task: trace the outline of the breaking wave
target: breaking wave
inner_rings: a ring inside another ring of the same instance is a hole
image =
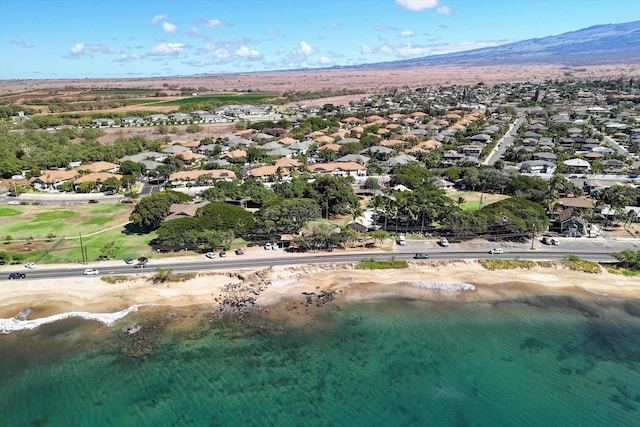
[[[430,289],[434,290],[454,292],[465,291],[472,291],[476,289],[472,284],[461,282],[463,283],[448,283],[444,282],[422,281],[412,281],[408,283],[412,286],[426,289]]]
[[[69,312],[54,315],[42,318],[30,320],[20,320],[16,317],[7,319],[0,319],[0,333],[6,334],[18,331],[34,329],[42,325],[70,318],[81,318],[87,320],[91,320],[100,322],[107,326],[111,326],[117,321],[123,318],[129,314],[137,311],[140,305],[134,305],[124,310],[112,313]]]

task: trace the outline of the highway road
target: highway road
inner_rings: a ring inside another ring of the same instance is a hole
[[[455,244],[447,248],[434,247],[426,248],[423,241],[409,241],[407,246],[393,252],[373,252],[359,253],[335,251],[318,253],[292,254],[280,251],[257,257],[230,255],[226,258],[207,259],[203,257],[201,261],[186,260],[180,258],[164,259],[155,263],[153,259],[143,268],[136,268],[123,262],[121,265],[91,263],[90,267],[99,269],[101,275],[133,275],[154,273],[156,268],[170,269],[176,272],[210,272],[228,270],[241,270],[261,268],[272,266],[301,265],[354,262],[358,262],[365,258],[372,258],[378,260],[388,260],[392,258],[399,260],[412,260],[416,253],[427,253],[430,260],[459,260],[496,258],[505,259],[554,260],[564,259],[569,255],[576,255],[585,260],[600,262],[612,262],[616,260],[609,254],[627,249],[638,250],[640,246],[640,241],[616,242],[592,242],[588,245],[574,245],[570,243],[563,246],[542,246],[536,241],[536,250],[531,250],[529,244],[520,244],[513,246],[502,245],[505,254],[497,255],[488,254],[491,243],[485,243],[480,247],[470,248]],[[86,266],[74,265],[67,267],[51,267],[41,266],[33,270],[27,270],[21,265],[11,270],[4,268],[1,279],[6,281],[10,271],[18,271],[26,273],[28,279],[50,279],[82,276]]]

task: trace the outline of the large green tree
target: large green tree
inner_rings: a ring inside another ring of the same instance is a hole
[[[253,214],[242,207],[222,202],[212,202],[198,209],[196,217],[202,219],[204,228],[216,230],[232,230],[237,234],[241,234],[252,228],[255,222]]]
[[[325,174],[320,176],[307,187],[305,197],[313,199],[317,201],[321,208],[324,216],[349,214],[353,206],[359,206],[359,198],[355,193],[351,185],[353,178],[349,178],[337,177]]]
[[[169,213],[171,205],[175,203],[184,203],[192,200],[192,197],[183,193],[172,191],[165,191],[152,194],[141,199],[134,209],[130,216],[130,220],[135,224],[141,228],[149,230],[153,230],[157,229]]]
[[[308,221],[316,219],[321,216],[321,208],[315,200],[303,198],[289,199],[283,199],[279,198],[272,200],[266,205],[261,208],[256,214],[256,218],[257,222],[254,231],[254,235],[262,237],[271,237],[283,234],[297,234]]]

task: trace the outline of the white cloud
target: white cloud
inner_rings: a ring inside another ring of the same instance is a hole
[[[269,28],[266,30],[267,34],[274,35],[278,35],[282,32],[278,29],[274,28]]]
[[[78,43],[71,47],[70,49],[70,53],[73,55],[78,55],[82,54],[86,45],[85,43]]]
[[[226,49],[216,49],[214,53],[214,56],[219,59],[225,59],[230,57],[231,56],[228,50]]]
[[[30,48],[34,45],[30,42],[23,40],[18,36],[15,36],[11,41],[12,44],[19,45],[26,48]]]
[[[112,46],[103,45],[102,43],[98,42],[88,46],[93,52],[98,52],[107,54],[111,54],[120,53],[120,49],[116,47]]]
[[[319,59],[319,62],[324,65],[330,64],[331,63],[331,59],[329,57],[325,56],[321,56]]]
[[[396,4],[400,6],[409,10],[416,11],[421,11],[425,9],[431,9],[440,5],[440,0],[396,0]]]
[[[155,24],[168,18],[168,15],[164,14],[158,14],[151,19],[151,24]]]
[[[177,30],[177,26],[174,24],[167,22],[163,22],[162,27],[162,31],[166,33],[175,33]]]
[[[361,53],[366,54],[371,53],[373,49],[372,48],[371,46],[365,44],[361,46],[360,51]]]
[[[135,53],[131,54],[122,54],[122,55],[113,61],[118,62],[129,62],[138,59],[142,58],[141,57],[139,54]]]
[[[183,48],[184,48],[184,44],[180,43],[165,43],[167,42],[156,45],[152,50],[150,54],[157,55],[169,55],[176,54],[182,52]]]
[[[242,57],[255,57],[253,58],[260,56],[260,52],[256,50],[249,49],[248,47],[243,45],[238,49],[235,52],[236,55]]]
[[[451,7],[447,6],[441,6],[436,9],[437,13],[448,16],[453,14],[454,12],[454,11]]]
[[[415,35],[416,33],[415,31],[411,30],[406,30],[404,31],[403,31],[399,34],[403,37],[411,37]]]
[[[223,26],[228,25],[227,23],[221,20],[217,19],[212,19],[205,21],[204,25],[207,27],[219,27]]]
[[[301,53],[308,56],[309,55],[310,55],[314,52],[314,48],[304,41],[302,41],[301,40],[300,45],[299,53]]]
[[[199,31],[197,27],[198,26],[192,26],[190,30],[186,33],[187,36],[194,37],[200,37],[202,36]]]

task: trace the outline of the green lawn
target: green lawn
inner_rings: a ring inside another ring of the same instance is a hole
[[[131,257],[135,259],[142,255],[151,258],[155,255],[148,243],[157,236],[155,232],[141,235],[133,234],[128,235],[123,233],[121,227],[91,236],[82,238],[82,242],[87,248],[87,255],[89,260],[93,261],[99,256],[104,254],[100,249],[113,241],[118,249],[109,255],[116,259],[123,259],[127,257]],[[68,239],[42,259],[40,263],[79,262],[82,260],[79,239]]]
[[[23,212],[17,209],[5,207],[0,207],[0,216],[14,216],[19,215]]]
[[[13,240],[22,240],[31,237],[35,239],[44,239],[48,234],[53,233],[58,237],[67,236],[77,236],[79,232],[85,235],[97,232],[105,228],[127,222],[131,207],[127,205],[113,203],[115,204],[106,204],[96,207],[89,205],[52,206],[24,206],[14,210],[20,212],[0,221],[0,239],[4,239],[8,235],[12,236]]]

